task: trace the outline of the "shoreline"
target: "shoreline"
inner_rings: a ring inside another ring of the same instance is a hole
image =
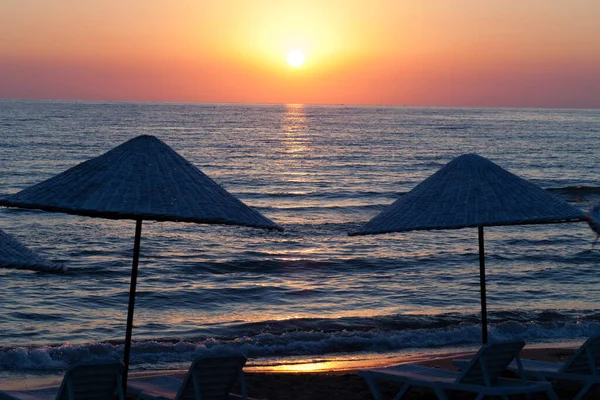
[[[272,365],[253,365],[251,361],[244,369],[249,397],[274,400],[285,399],[368,399],[373,398],[366,384],[358,375],[358,370],[407,363],[416,363],[428,366],[453,370],[452,359],[461,358],[468,358],[474,355],[476,348],[463,349],[459,348],[409,354],[388,355],[381,357],[354,358],[340,361],[306,362]],[[565,361],[577,348],[583,342],[528,345],[521,351],[521,357],[551,361]],[[62,373],[49,376],[23,376],[1,380],[0,390],[37,390],[59,386],[63,377]],[[158,370],[154,371],[135,371],[130,373],[130,379],[148,378],[158,376],[185,375],[186,370]],[[388,391],[391,397],[396,389],[395,385],[383,385],[382,390]],[[426,398],[417,389],[413,398]]]

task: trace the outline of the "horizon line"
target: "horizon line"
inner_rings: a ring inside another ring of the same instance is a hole
[[[325,106],[369,107],[390,108],[434,108],[477,109],[527,109],[550,110],[588,110],[595,111],[600,109],[600,107],[588,107],[582,108],[573,106],[551,107],[546,106],[508,105],[498,105],[494,106],[484,105],[423,105],[372,103],[318,103],[278,102],[256,102],[222,101],[189,101],[167,100],[135,100],[113,99],[87,99],[27,98],[8,98],[0,97],[0,101],[47,102],[86,103],[120,103],[165,104],[229,105],[250,105],[267,106],[280,105]]]

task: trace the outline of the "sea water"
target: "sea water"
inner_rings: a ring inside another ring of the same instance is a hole
[[[585,211],[600,199],[600,113],[596,110],[435,108],[292,105],[127,103],[107,102],[6,101],[0,101],[0,195],[11,194],[46,179],[141,134],[155,135],[233,194],[286,229],[282,232],[227,226],[144,221],[131,359],[133,370],[185,368],[195,356],[241,350],[248,355],[251,365],[275,365],[293,362],[356,359],[406,352],[433,352],[450,347],[479,345],[481,336],[477,229],[414,232],[356,237],[347,236],[459,154],[476,153],[529,180]],[[0,228],[48,259],[69,268],[61,274],[0,269],[0,378],[31,374],[55,373],[76,362],[122,357],[135,223],[0,207]],[[585,223],[485,228],[489,330],[491,339],[522,339],[530,343],[577,341],[600,331],[600,246],[593,247],[594,234]]]

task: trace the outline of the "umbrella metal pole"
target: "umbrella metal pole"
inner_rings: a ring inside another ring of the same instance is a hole
[[[131,345],[133,322],[134,307],[135,299],[138,267],[140,247],[142,224],[142,220],[138,219],[136,222],[136,226],[133,258],[130,288],[129,297],[129,301],[127,319],[126,335],[124,349],[124,365],[125,367],[123,375],[123,391],[126,393]]]
[[[487,321],[486,289],[485,266],[484,236],[483,226],[478,226],[479,252],[480,276],[481,311],[482,335],[482,343],[486,344],[488,340]]]

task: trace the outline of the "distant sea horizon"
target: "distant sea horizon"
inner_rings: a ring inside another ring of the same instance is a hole
[[[446,105],[428,105],[373,103],[316,103],[294,102],[251,102],[229,101],[206,101],[164,100],[108,99],[83,99],[67,98],[63,99],[49,98],[6,98],[0,97],[0,101],[51,102],[55,102],[78,103],[82,102],[99,103],[127,103],[189,105],[238,105],[243,106],[247,105],[264,106],[291,105],[318,106],[345,106],[368,107],[413,108],[439,108],[472,109],[501,109],[516,110],[520,109],[545,110],[598,110],[600,108],[596,107],[565,106],[559,107],[536,106],[516,105]]]

